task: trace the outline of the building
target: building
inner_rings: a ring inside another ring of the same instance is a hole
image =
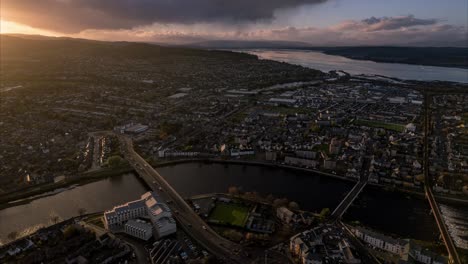
[[[352,227],[351,230],[359,239],[371,246],[398,256],[400,257],[400,263],[412,263],[437,264],[447,264],[448,260],[447,258],[423,248],[412,240],[404,239],[395,239],[372,231],[361,227]]]
[[[294,236],[290,240],[289,249],[292,255],[297,257],[300,261],[301,264],[341,263],[356,264],[362,263],[360,259],[353,255],[350,245],[343,234],[341,229],[331,225],[324,225],[305,231]]]
[[[336,138],[332,138],[331,142],[329,146],[329,153],[334,155],[339,154],[341,147],[341,142],[340,140]]]
[[[154,192],[147,192],[141,196],[141,199],[117,206],[112,209],[104,213],[104,224],[105,228],[113,232],[120,232],[129,230],[129,234],[138,233],[138,238],[145,237],[148,233],[143,234],[139,231],[137,232],[137,228],[142,228],[142,224],[135,224],[134,220],[139,218],[151,220],[152,228],[152,235],[156,238],[160,238],[176,232],[176,225],[175,221],[172,217],[171,211],[167,205],[159,201],[159,196]],[[126,225],[130,222],[129,226]]]
[[[118,132],[122,134],[126,133],[133,134],[138,134],[144,132],[150,128],[146,125],[130,123],[122,126],[118,126],[114,127],[114,131]]]
[[[423,248],[412,241],[410,241],[410,246],[409,255],[407,259],[410,260],[414,260],[420,263],[429,264],[446,264],[449,262],[448,261],[447,257],[444,257],[428,250],[424,249]]]
[[[277,208],[276,212],[277,214],[277,218],[281,220],[284,223],[289,224],[292,222],[297,222],[298,220],[298,216],[293,212],[288,209],[289,208],[283,207],[279,207],[281,208]]]
[[[282,105],[293,105],[298,101],[294,99],[277,98],[270,98],[268,102]]]
[[[169,235],[176,232],[176,224],[172,216],[171,211],[168,206],[164,203],[160,203],[156,198],[151,192],[146,192],[141,198],[145,200],[145,204],[148,212],[148,215],[155,229],[155,237],[160,238]]]
[[[146,222],[141,220],[132,220],[134,219],[127,221],[124,228],[125,233],[132,236],[139,238],[146,241],[150,239],[152,237],[153,233],[153,228],[152,224]]]
[[[380,234],[364,228],[358,227],[353,227],[352,229],[356,236],[363,241],[368,244],[372,246],[391,253],[397,255],[402,256],[409,253],[409,245],[408,241],[396,239]]]
[[[336,169],[336,161],[334,160],[329,159],[325,159],[323,162],[323,168],[328,170],[332,170]]]
[[[230,151],[231,157],[234,157],[250,155],[255,155],[255,151],[253,150],[245,150],[233,149]]]
[[[296,151],[295,152],[296,156],[300,158],[311,159],[316,159],[317,155],[317,152],[304,150],[298,150]]]
[[[315,167],[319,164],[318,163],[317,161],[303,158],[290,157],[288,156],[286,157],[285,158],[285,164],[290,165],[298,166],[302,166],[310,168],[317,168]]]
[[[135,201],[129,202],[125,204],[114,207],[113,209],[104,213],[104,224],[105,228],[111,231],[115,231],[122,230],[126,222],[131,219],[135,219],[147,215],[147,210],[144,201],[140,199]]]
[[[277,157],[277,153],[275,152],[267,151],[265,154],[265,159],[268,161],[276,161]]]

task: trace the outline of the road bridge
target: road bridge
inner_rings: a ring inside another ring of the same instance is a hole
[[[126,159],[139,175],[153,191],[156,191],[173,212],[173,216],[181,228],[190,236],[211,253],[227,263],[249,263],[252,261],[246,257],[243,248],[239,245],[228,240],[220,236],[214,231],[194,212],[190,206],[156,170],[144,159],[140,155],[134,151],[132,139],[124,135],[109,132],[119,138],[122,153]]]
[[[359,195],[367,184],[368,183],[369,173],[370,158],[366,156],[364,159],[362,166],[361,171],[360,179],[348,193],[338,206],[334,210],[331,215],[331,218],[337,220],[341,218],[346,211],[354,201]]]

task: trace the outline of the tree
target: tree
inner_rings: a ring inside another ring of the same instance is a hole
[[[120,167],[123,161],[123,160],[120,156],[116,155],[114,156],[112,156],[107,159],[107,162],[111,168],[116,168]]]
[[[14,231],[12,232],[10,232],[7,236],[8,239],[12,241],[16,240],[18,237],[18,232]]]
[[[287,206],[288,204],[288,199],[286,198],[278,199],[280,198],[273,200],[273,206],[277,208],[280,207]]]
[[[273,195],[271,194],[269,194],[266,198],[268,202],[272,203],[274,200],[275,199]]]
[[[330,209],[328,208],[323,208],[320,213],[320,217],[323,219],[324,219],[330,215]]]
[[[465,195],[468,195],[468,185],[466,185],[462,187],[462,190]]]
[[[298,210],[299,208],[299,206],[297,202],[292,201],[288,204],[288,208],[292,210]]]
[[[59,216],[54,213],[51,213],[50,216],[50,221],[54,224],[58,223],[60,219]]]
[[[232,195],[237,195],[239,194],[239,190],[236,186],[232,186],[228,188],[228,193]]]
[[[84,208],[79,208],[78,210],[78,214],[81,216],[85,214],[86,214],[86,209]]]
[[[223,232],[223,236],[227,238],[232,241],[236,242],[240,242],[242,240],[243,236],[244,235],[240,232],[235,230],[230,229]]]
[[[211,255],[206,257],[202,260],[202,263],[204,264],[214,264],[218,263],[215,257]]]
[[[70,225],[66,227],[63,232],[63,235],[65,239],[69,239],[69,238],[73,237],[78,234],[78,230],[75,226],[71,225]]]

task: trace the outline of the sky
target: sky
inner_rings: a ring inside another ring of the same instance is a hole
[[[187,43],[209,40],[267,40],[304,42],[317,46],[326,45],[334,46],[349,45],[396,45],[419,46],[468,46],[468,0],[228,0],[0,0],[0,33],[39,34],[53,36],[64,36],[105,40]]]

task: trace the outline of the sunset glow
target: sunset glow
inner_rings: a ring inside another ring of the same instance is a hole
[[[50,36],[58,36],[59,34],[50,31],[38,29],[25,25],[9,21],[4,20],[0,20],[0,33],[3,34],[14,34],[12,33],[21,34],[34,34]]]

